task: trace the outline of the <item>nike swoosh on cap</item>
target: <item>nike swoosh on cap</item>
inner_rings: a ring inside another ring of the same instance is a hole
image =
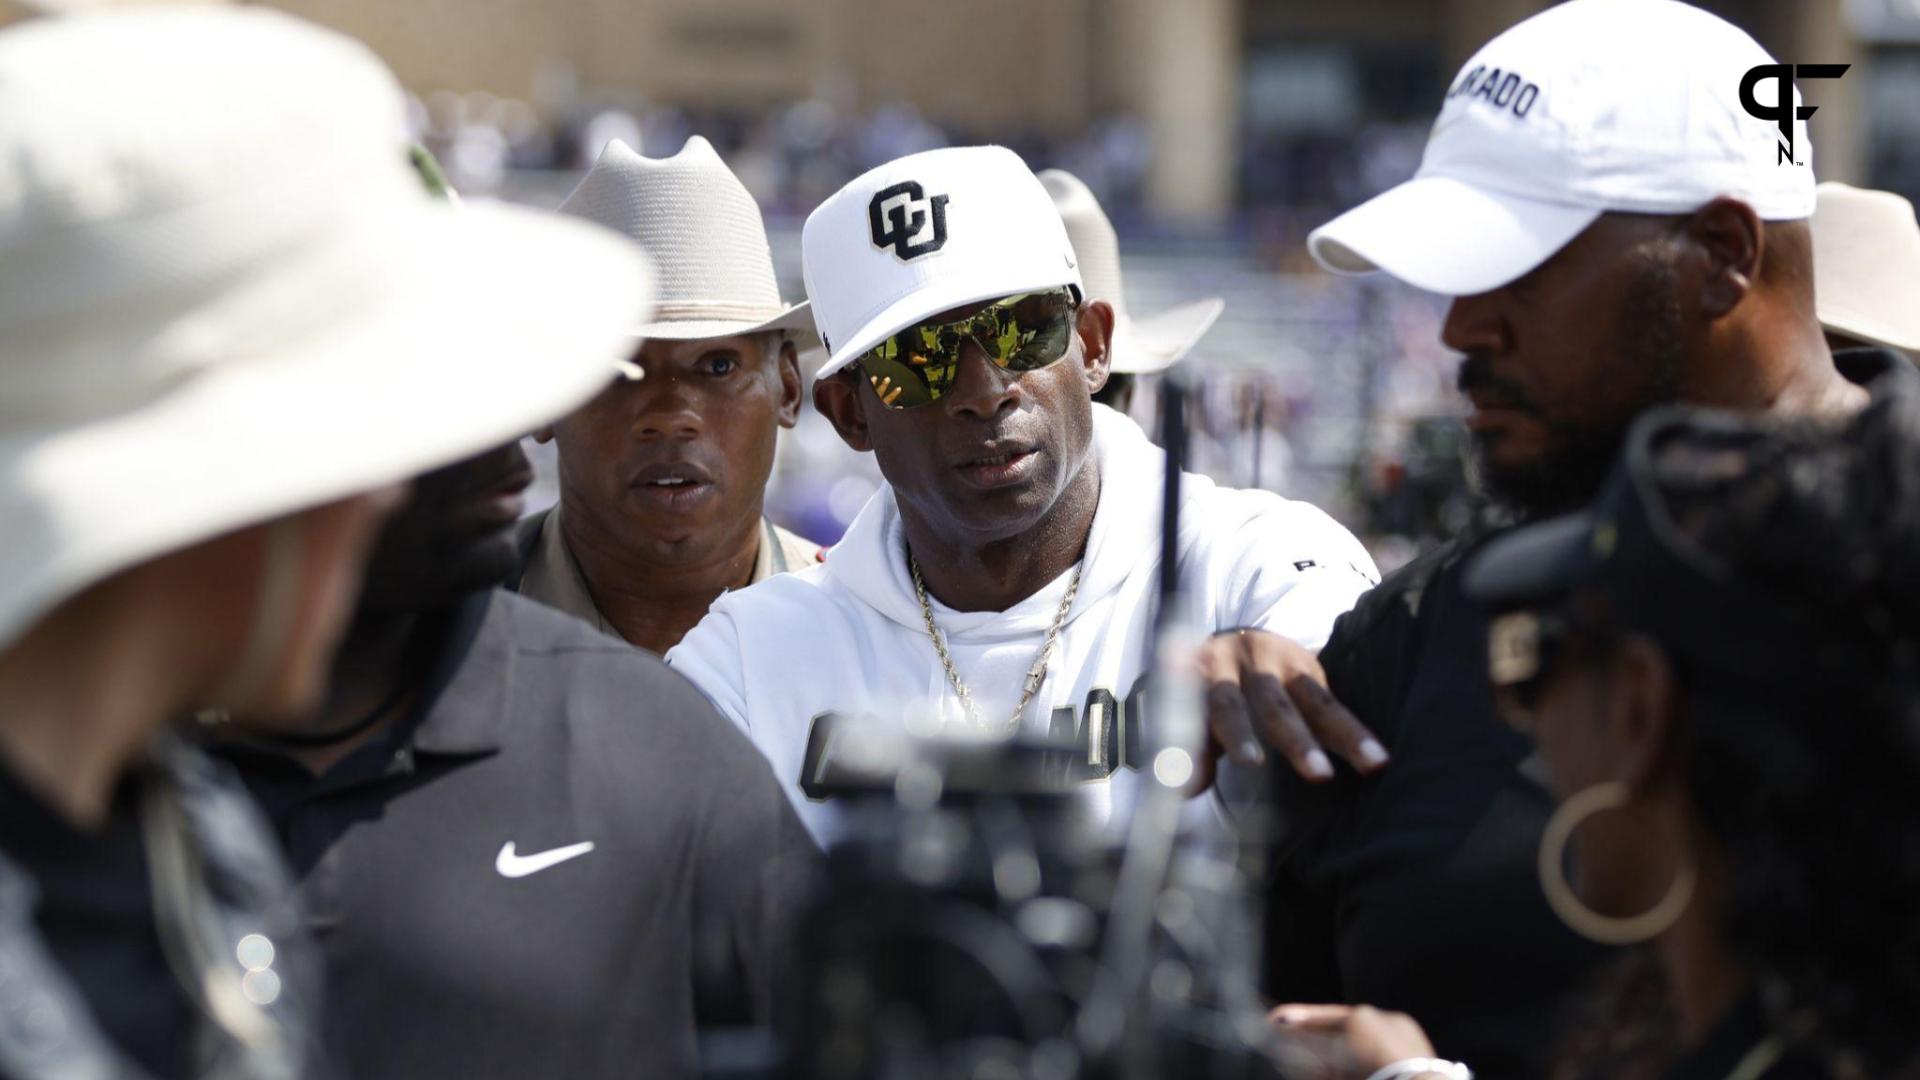
[[[504,844],[497,857],[495,866],[498,873],[507,878],[518,878],[527,876],[593,851],[595,846],[593,842],[587,841],[523,856],[516,854],[516,846],[514,842]]]

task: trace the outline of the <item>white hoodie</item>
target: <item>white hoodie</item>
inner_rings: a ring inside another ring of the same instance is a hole
[[[874,494],[823,564],[724,595],[666,659],[691,680],[762,749],[816,838],[828,843],[837,832],[833,805],[808,800],[799,787],[813,720],[824,713],[891,718],[939,716],[958,728],[966,721],[928,633],[908,568],[899,510],[890,486]],[[1087,704],[1103,692],[1124,704],[1144,673],[1158,571],[1163,454],[1132,421],[1096,404],[1093,445],[1101,473],[1101,491],[1087,546],[1082,579],[1042,684],[1020,720],[1020,731],[1043,735],[1064,725],[1084,738],[1108,738],[1099,719],[1089,726]],[[1203,476],[1185,475],[1178,544],[1185,581],[1209,630],[1266,629],[1318,650],[1335,622],[1379,577],[1363,545],[1320,509],[1266,492],[1223,489]],[[1068,585],[1071,570],[1004,612],[957,612],[931,599],[936,622],[983,722],[1002,730]],[[1137,762],[1120,762],[1112,777],[1130,789]]]

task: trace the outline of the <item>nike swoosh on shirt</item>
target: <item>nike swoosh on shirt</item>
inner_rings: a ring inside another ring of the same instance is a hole
[[[503,877],[516,878],[528,876],[590,852],[594,849],[594,842],[588,841],[523,856],[516,854],[514,841],[505,843],[496,858],[496,869]]]

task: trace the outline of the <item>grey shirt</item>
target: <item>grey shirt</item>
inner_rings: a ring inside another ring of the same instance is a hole
[[[495,589],[474,595],[444,617],[443,641],[413,715],[315,779],[290,760],[262,748],[221,746],[264,806],[288,852],[328,968],[326,1035],[344,1074],[360,1079],[697,1076],[696,1028],[770,1023],[785,979],[785,951],[817,854],[760,754],[686,681],[654,658],[531,601]]]

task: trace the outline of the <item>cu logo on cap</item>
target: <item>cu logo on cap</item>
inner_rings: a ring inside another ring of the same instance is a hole
[[[899,259],[906,261],[940,250],[947,241],[945,213],[948,197],[944,194],[927,197],[921,185],[913,181],[904,181],[877,192],[869,203],[868,212],[872,242],[876,248],[891,248]]]
[[[1808,119],[1816,112],[1818,106],[1806,105],[1794,109],[1792,82],[1794,78],[1840,78],[1851,66],[1846,64],[1770,64],[1756,66],[1745,73],[1739,88],[1739,96],[1742,107],[1755,118],[1775,122],[1779,130],[1776,164],[1805,164],[1795,158],[1794,135],[1794,121]],[[1775,79],[1779,86],[1776,103],[1765,106],[1756,99],[1755,90],[1758,83],[1767,79]]]

